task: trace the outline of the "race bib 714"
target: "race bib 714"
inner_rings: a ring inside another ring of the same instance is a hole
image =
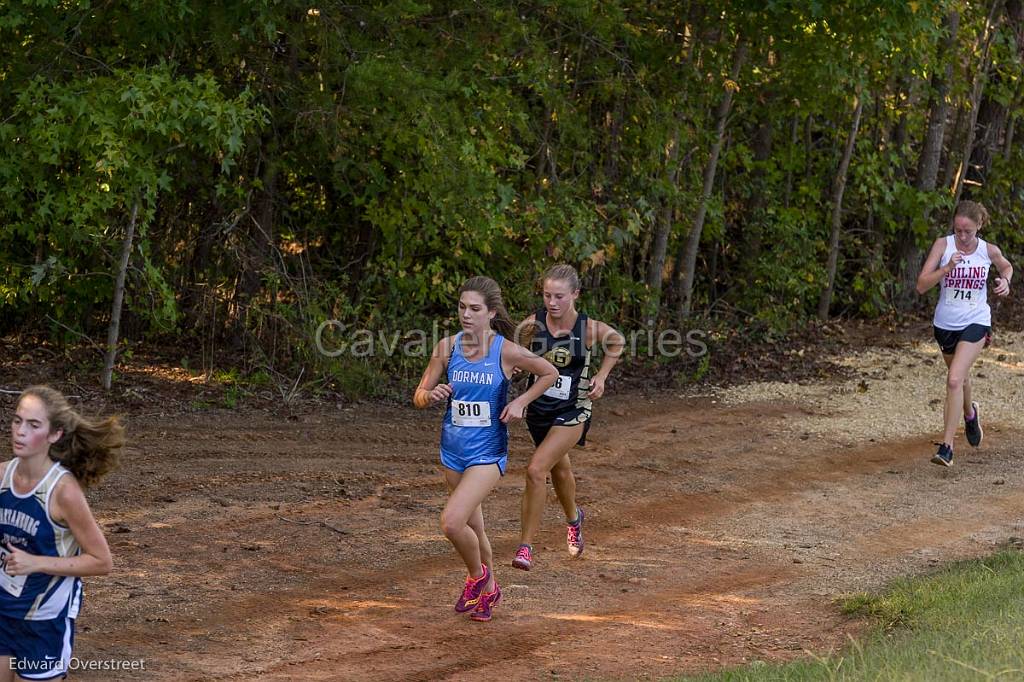
[[[976,290],[947,287],[945,290],[945,303],[950,306],[973,308],[978,305],[977,298],[980,292]]]

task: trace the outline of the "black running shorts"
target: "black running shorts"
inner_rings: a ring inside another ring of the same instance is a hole
[[[991,327],[978,324],[972,324],[961,330],[948,330],[933,326],[935,339],[938,343],[943,354],[947,355],[951,355],[955,353],[956,345],[961,341],[972,343],[978,341],[985,340],[987,348],[991,335]]]
[[[539,446],[543,441],[552,427],[557,426],[573,426],[580,423],[584,424],[582,434],[576,444],[583,447],[586,443],[586,437],[590,427],[590,410],[574,410],[567,414],[561,415],[553,420],[541,422],[532,422],[527,419],[527,425],[535,446]]]

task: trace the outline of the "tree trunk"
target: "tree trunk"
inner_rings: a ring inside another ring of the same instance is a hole
[[[971,109],[967,117],[967,124],[960,155],[959,156],[960,162],[952,180],[953,205],[956,206],[962,196],[964,184],[971,169],[971,151],[974,146],[976,134],[979,104],[978,99],[983,88],[983,83],[987,69],[987,64],[982,67],[983,73],[978,74],[972,92],[971,101],[968,105]],[[951,165],[954,163],[951,157]]]
[[[953,191],[953,205],[956,206],[961,196],[970,161],[971,153],[974,143],[980,103],[989,67],[989,55],[992,39],[995,34],[993,23],[996,13],[1006,0],[993,0],[986,22],[983,39],[983,46],[971,94],[969,120],[961,156],[962,161],[960,170],[956,176]]]
[[[650,255],[647,264],[646,281],[648,288],[648,302],[644,325],[649,329],[654,329],[661,300],[663,271],[667,252],[668,241],[672,226],[676,203],[670,195],[665,199],[655,227]],[[670,192],[674,192],[678,184],[679,167],[679,152],[681,124],[677,121],[673,134],[667,149],[666,170],[667,187]]]
[[[936,71],[932,78],[932,95],[929,108],[929,116],[925,139],[922,147],[917,170],[915,186],[919,191],[929,191],[935,188],[937,179],[948,110],[947,96],[953,73],[953,63],[949,57],[943,73]],[[953,10],[947,18],[947,33],[940,47],[939,54],[948,56],[953,54],[959,23],[959,14]]]
[[[105,390],[111,390],[113,367],[116,360],[120,324],[126,277],[131,254],[140,200],[136,197],[131,210],[130,219],[122,245],[122,249],[115,281],[114,293],[107,339],[107,350],[102,377],[102,385]]]
[[[702,194],[691,230],[683,248],[683,277],[677,309],[677,316],[681,319],[689,318],[692,308],[692,298],[697,256],[705,219],[714,183],[718,160],[724,142],[726,125],[733,97],[733,86],[746,59],[749,45],[741,38],[737,45],[730,74],[730,82],[726,87],[716,113],[716,137],[711,149],[709,158],[704,170]],[[678,278],[681,273],[677,272],[673,275]]]
[[[848,172],[854,149],[863,108],[863,96],[859,85],[855,97],[856,103],[852,122],[841,161],[833,184],[831,224],[831,233],[827,267],[827,285],[820,295],[817,312],[819,319],[824,321],[828,319],[835,283],[838,260],[841,222],[842,218],[842,201],[847,180]]]
[[[554,167],[554,161],[550,146],[550,139],[552,127],[552,120],[553,112],[549,105],[545,105],[544,122],[541,144],[538,154],[539,154],[538,162],[536,170],[536,179],[538,184],[542,186],[547,182],[553,184],[556,177],[556,173]]]
[[[1015,130],[1019,115],[1020,104],[1024,93],[1024,84],[1019,82],[1008,110],[1004,136],[1002,142],[1001,154],[1004,161],[1008,161],[1011,157],[1015,134]]]
[[[814,149],[813,136],[813,130],[814,116],[813,112],[809,112],[805,120],[803,133],[804,137],[804,179],[808,181],[811,179],[813,171],[813,153]]]
[[[965,181],[975,180],[983,184],[994,159],[997,155],[1001,147],[1000,142],[1006,128],[1009,114],[1008,107],[988,96],[983,96],[978,113],[976,140],[971,152],[970,161]]]
[[[1005,8],[1007,18],[1013,28],[1018,47],[1017,56],[1018,65],[1024,60],[1024,0],[1007,0]],[[1009,109],[1002,149],[1003,160],[1009,160],[1011,156],[1015,130],[1022,97],[1022,84],[1019,79]]]
[[[1012,148],[1014,140],[1015,129],[1017,121],[1017,116],[1013,116],[1008,124],[1004,142],[1002,154],[1004,161],[1009,161],[1012,152]]]
[[[223,223],[225,218],[225,211],[220,198],[214,195],[209,210],[204,214],[189,221],[198,224],[199,228],[188,264],[185,268],[182,280],[179,284],[179,290],[183,292],[181,304],[186,329],[199,332],[210,323],[207,298],[211,295],[209,268],[210,260],[218,241],[223,241],[224,235]],[[224,330],[211,329],[210,334],[218,334]]]
[[[899,162],[896,172],[898,178],[905,179],[909,177],[908,160],[906,150],[908,139],[909,114],[917,107],[920,94],[920,81],[910,73],[909,60],[905,60],[901,69],[903,76],[899,78],[898,93],[904,93],[897,103],[899,113],[891,135],[891,144],[897,151]]]
[[[747,285],[753,288],[757,274],[757,265],[762,255],[763,243],[763,233],[766,222],[764,214],[770,192],[766,179],[765,164],[771,157],[773,138],[773,131],[770,115],[766,113],[764,118],[758,123],[753,139],[753,153],[754,169],[751,174],[750,185],[753,189],[744,230],[742,263]]]
[[[618,185],[619,171],[619,159],[621,147],[621,134],[625,112],[625,95],[616,97],[613,109],[606,113],[605,127],[607,131],[606,137],[604,165],[603,200],[607,201],[610,195]]]
[[[795,114],[791,117],[790,146],[787,155],[788,159],[792,160],[795,154],[799,140],[800,129],[799,126],[799,116]],[[786,209],[790,207],[791,200],[794,183],[794,176],[792,168],[793,163],[787,163],[788,169],[787,168],[783,200],[783,205]]]
[[[939,46],[938,54],[947,61],[943,73],[936,70],[932,77],[932,94],[930,99],[928,124],[918,163],[915,187],[920,192],[934,192],[937,179],[948,110],[947,96],[953,72],[953,65],[951,57],[954,53],[960,18],[958,12],[952,10],[946,18],[946,33]],[[907,311],[912,305],[916,288],[916,279],[922,256],[912,219],[906,225],[900,239],[897,290],[895,294],[895,304],[900,311]],[[925,222],[930,216],[924,215]]]
[[[970,124],[970,113],[967,109],[970,105],[966,104],[962,107],[958,107],[952,128],[947,136],[948,142],[945,146],[944,161],[940,159],[940,176],[936,183],[936,187],[951,187],[960,170],[959,162],[953,149],[959,148],[967,135],[967,128]]]
[[[248,324],[247,320],[250,309],[261,288],[261,273],[274,265],[272,252],[275,244],[275,213],[277,170],[277,164],[273,157],[276,151],[276,142],[272,140],[265,145],[268,158],[262,177],[263,187],[255,199],[253,215],[249,216],[250,225],[241,252],[241,268],[234,296],[236,314],[231,342],[234,349],[239,352],[244,348]]]

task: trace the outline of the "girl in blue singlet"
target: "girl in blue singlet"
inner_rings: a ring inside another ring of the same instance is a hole
[[[584,445],[590,422],[592,402],[604,394],[605,382],[623,350],[625,340],[619,332],[577,310],[575,304],[580,292],[580,282],[575,269],[570,264],[551,266],[542,279],[544,307],[522,322],[523,331],[533,330],[530,347],[533,352],[554,364],[560,374],[555,384],[527,408],[526,423],[537,448],[528,465],[521,510],[521,541],[511,565],[517,568],[530,571],[534,562],[532,541],[539,528],[546,498],[547,477],[549,473],[558,499],[565,513],[568,553],[575,558],[582,554],[584,547],[583,531],[584,512],[576,503],[576,485],[568,452],[576,445]],[[599,370],[591,375],[591,350],[596,345],[602,346],[604,354]]]
[[[441,516],[441,528],[464,562],[469,573],[455,607],[458,612],[471,611],[470,618],[479,621],[490,621],[493,607],[500,601],[501,591],[494,577],[492,550],[484,528],[482,502],[506,470],[508,450],[507,422],[522,418],[527,405],[554,384],[558,374],[551,364],[511,341],[515,329],[504,306],[499,286],[488,277],[473,277],[462,286],[459,293],[459,316],[463,331],[439,341],[413,397],[414,406],[422,408],[444,401],[446,405],[442,426],[440,455],[450,496]],[[539,376],[535,384],[516,399],[508,401],[508,379],[515,368]]]
[[[33,386],[22,392],[11,425],[11,440],[14,459],[0,465],[0,682],[19,680],[45,680],[66,677],[70,663],[75,623],[82,597],[81,577],[110,573],[112,562],[108,545],[85,499],[83,488],[96,482],[110,470],[124,441],[123,429],[116,418],[94,421],[79,416],[57,390],[43,386]]]
[[[930,462],[951,467],[953,459],[953,442],[962,407],[965,423],[965,436],[970,446],[977,447],[982,442],[983,434],[977,402],[971,400],[970,368],[982,352],[990,335],[991,325],[991,311],[987,298],[989,270],[994,266],[998,273],[992,292],[998,296],[1007,296],[1014,269],[998,247],[979,238],[977,233],[989,220],[988,212],[981,204],[971,201],[963,201],[956,208],[952,235],[938,238],[934,243],[917,279],[917,292],[923,294],[939,283],[940,293],[933,320],[934,334],[948,369],[944,415],[944,438]]]

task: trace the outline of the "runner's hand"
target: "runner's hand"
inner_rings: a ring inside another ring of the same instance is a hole
[[[453,395],[453,390],[451,386],[447,384],[439,384],[429,392],[430,398],[432,404],[446,400]]]
[[[13,576],[28,575],[39,571],[34,568],[37,557],[22,550],[7,544],[6,547],[10,553],[7,557],[5,571],[9,575]]]
[[[953,271],[960,263],[963,260],[964,256],[961,252],[957,251],[952,254],[945,268],[944,267],[944,272],[948,274],[948,273]]]
[[[500,416],[500,421],[505,424],[507,424],[513,421],[522,419],[524,415],[525,407],[519,399],[516,399],[507,404]]]
[[[591,379],[590,388],[587,395],[589,399],[596,400],[603,396],[605,389],[605,378],[600,376],[596,376]]]
[[[995,279],[996,285],[992,292],[998,296],[1004,296],[1008,295],[1010,288],[1009,282],[1004,278],[998,277]]]

